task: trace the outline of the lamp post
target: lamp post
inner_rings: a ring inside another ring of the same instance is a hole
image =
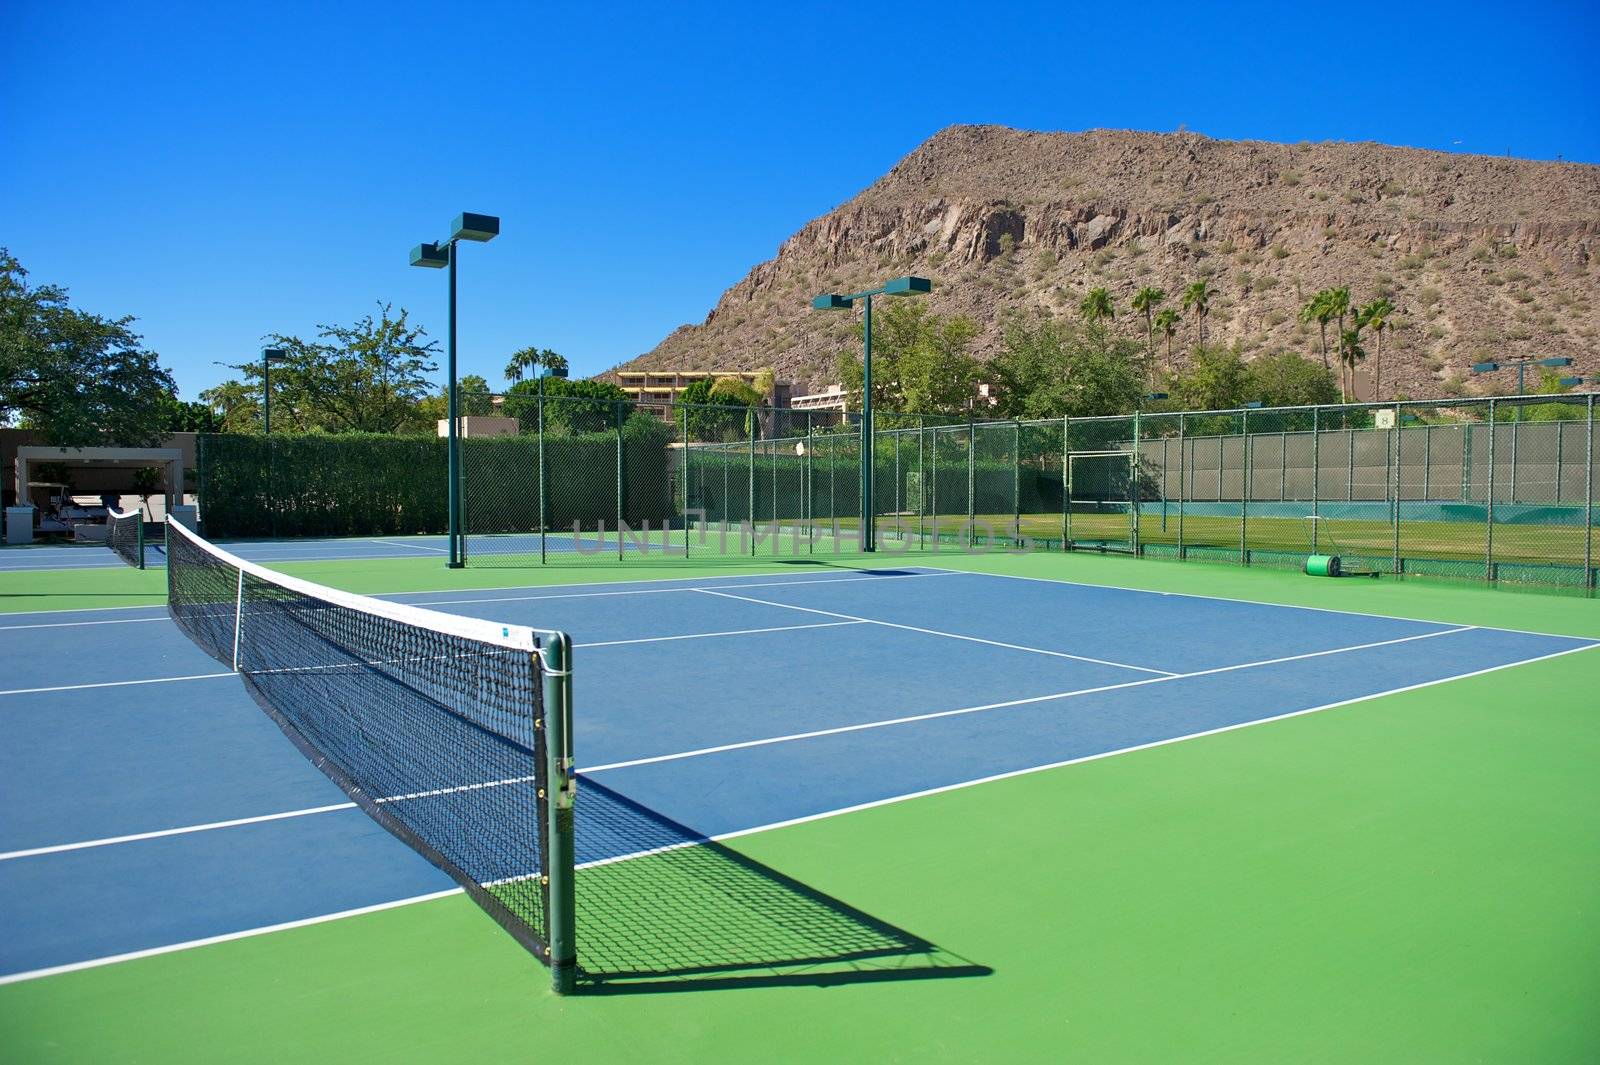
[[[1487,374],[1514,366],[1517,372],[1517,396],[1525,395],[1525,372],[1527,367],[1535,365],[1548,368],[1555,368],[1571,365],[1572,359],[1568,357],[1550,357],[1541,359],[1528,358],[1504,362],[1490,361],[1473,364],[1472,369],[1473,374]],[[1514,421],[1520,421],[1521,406],[1517,405],[1514,409]],[[1564,385],[1567,379],[1563,379]]]
[[[931,281],[917,276],[906,276],[891,280],[879,287],[845,296],[828,293],[814,297],[811,308],[821,310],[849,310],[857,299],[864,303],[863,396],[861,419],[861,552],[875,552],[875,501],[873,496],[874,484],[872,372],[872,298],[878,295],[904,296],[925,294],[931,291]]]
[[[270,435],[270,381],[269,377],[270,365],[274,362],[281,362],[287,359],[287,352],[280,348],[264,348],[261,353],[262,357],[263,392],[263,423],[264,435]]]
[[[443,241],[418,244],[410,252],[410,266],[436,269],[448,267],[447,415],[448,421],[447,444],[448,485],[447,490],[448,568],[459,568],[464,564],[460,547],[460,518],[457,365],[457,243],[463,240],[486,242],[498,235],[500,223],[497,216],[463,212],[454,219],[449,238]]]

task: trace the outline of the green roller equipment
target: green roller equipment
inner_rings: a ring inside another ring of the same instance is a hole
[[[1309,575],[1318,576],[1337,577],[1341,576],[1341,561],[1339,556],[1314,554],[1307,557],[1304,567],[1304,572]]]

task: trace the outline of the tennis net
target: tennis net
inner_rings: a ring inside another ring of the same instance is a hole
[[[141,511],[123,512],[112,509],[108,511],[107,526],[107,545],[124,561],[139,569],[145,569],[143,517]]]
[[[509,933],[552,967],[558,990],[569,990],[574,971],[571,934],[572,782],[570,746],[570,641],[560,633],[482,621],[344,592],[266,569],[215,547],[176,521],[167,522],[168,610],[178,626],[206,652],[237,671],[250,694],[296,746],[375,820],[453,877]]]

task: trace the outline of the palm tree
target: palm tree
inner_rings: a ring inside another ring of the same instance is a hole
[[[1130,301],[1135,312],[1142,312],[1146,318],[1147,348],[1147,361],[1153,363],[1153,344],[1154,326],[1153,315],[1156,307],[1166,300],[1166,293],[1161,289],[1149,286],[1139,288]]]
[[[1396,310],[1393,305],[1387,298],[1379,297],[1357,311],[1356,320],[1358,327],[1363,326],[1372,329],[1377,339],[1376,348],[1374,355],[1374,385],[1373,400],[1381,399],[1382,342],[1383,332],[1387,329],[1393,329],[1387,318]]]
[[[1169,371],[1172,366],[1172,339],[1178,330],[1179,315],[1177,311],[1171,308],[1166,308],[1157,313],[1154,317],[1153,322],[1154,329],[1164,336],[1166,344],[1166,366]]]
[[[1327,326],[1332,316],[1329,306],[1329,290],[1324,289],[1318,292],[1302,306],[1297,317],[1303,323],[1318,322],[1321,337],[1321,352],[1325,370],[1331,371],[1327,338]]]
[[[1339,332],[1339,350],[1341,362],[1341,394],[1344,402],[1350,402],[1351,394],[1354,390],[1354,373],[1357,362],[1366,358],[1366,352],[1360,342],[1360,329],[1345,330]],[[1348,375],[1348,388],[1345,386]]]
[[[1112,298],[1108,290],[1102,286],[1089,291],[1080,303],[1079,314],[1085,321],[1093,323],[1108,318],[1114,318],[1115,314]]]
[[[513,353],[505,368],[504,374],[507,379],[514,382],[521,381],[526,374],[542,367],[548,370],[565,370],[568,366],[567,359],[550,349],[541,350],[531,346]]]
[[[1205,341],[1205,323],[1210,299],[1215,295],[1215,290],[1211,289],[1205,280],[1192,283],[1185,288],[1182,298],[1182,306],[1184,310],[1194,309],[1197,317],[1197,327],[1198,345],[1203,346]]]

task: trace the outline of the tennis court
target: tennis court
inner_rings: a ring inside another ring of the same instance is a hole
[[[1592,826],[1598,621],[1590,600],[1567,601],[1056,555],[902,555],[785,565],[769,559],[658,571],[628,567],[451,574],[417,540],[235,544],[240,556],[326,583],[393,591],[386,600],[510,626],[562,630],[573,638],[578,996],[552,997],[545,967],[462,896],[456,882],[369,818],[283,736],[232,672],[190,641],[159,604],[162,573],[129,571],[150,605],[17,611],[2,617],[0,903],[10,928],[0,958],[0,1015],[29,1060],[170,1060],[314,1053],[357,1060],[536,1059],[564,1042],[645,1058],[1038,1057],[1044,1049],[1118,1055],[1417,1058],[1545,1038],[1551,1050],[1594,1045],[1577,1018],[1597,985],[1580,967],[1598,931],[1580,902],[1600,865]],[[486,763],[480,779],[438,781],[471,796],[464,818],[505,816],[493,798],[520,786]],[[1498,1027],[1457,1016],[1518,986],[1525,999],[1501,1004]],[[1365,1004],[1379,1019],[1351,1032],[1346,1014]]]

